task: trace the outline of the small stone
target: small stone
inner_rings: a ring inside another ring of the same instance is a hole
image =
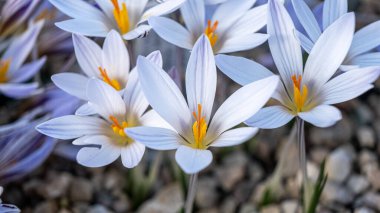
[[[248,158],[244,152],[238,151],[233,153],[232,153],[227,157],[223,160],[223,162],[222,166],[221,166],[216,169],[216,173],[219,180],[222,185],[223,189],[226,191],[230,191],[234,187],[237,182],[241,181],[245,174],[246,168],[248,162]]]
[[[45,198],[50,199],[54,199],[60,197],[61,197],[66,194],[66,193],[69,188],[70,184],[72,180],[72,176],[68,173],[60,173],[62,174],[50,173],[48,179],[48,183],[46,184],[41,184],[40,188],[37,189],[38,194],[39,194]]]
[[[375,213],[375,211],[369,208],[365,207],[361,207],[356,209],[355,209],[354,213]]]
[[[201,208],[209,208],[215,205],[219,197],[219,194],[216,189],[217,185],[215,178],[201,178],[199,181],[196,194],[196,198],[195,198],[197,205]]]
[[[347,183],[350,190],[356,195],[361,193],[365,191],[369,186],[370,185],[368,181],[364,176],[358,175],[353,175],[348,179],[348,183]]]
[[[299,197],[300,191],[300,184],[296,177],[292,178],[290,178],[286,179],[285,186],[286,193],[288,197],[288,198],[292,198],[295,199]]]
[[[312,149],[310,154],[311,160],[317,164],[321,164],[323,161],[324,160],[328,157],[329,151],[330,150],[323,148],[321,148],[317,147],[319,148],[314,148]]]
[[[86,179],[82,178],[77,178],[73,180],[70,189],[70,199],[73,201],[78,201],[87,202],[91,201],[93,192],[93,190],[91,182]]]
[[[281,205],[281,212],[284,213],[297,213],[300,211],[297,211],[298,207],[298,202],[294,200],[286,200],[288,201],[284,201]]]
[[[102,205],[96,204],[98,205],[95,205],[91,207],[90,208],[87,213],[112,213],[111,211],[104,206]]]
[[[235,201],[234,197],[229,197],[227,198],[223,201],[221,205],[220,210],[219,212],[221,213],[225,213],[236,212],[237,204]]]
[[[219,213],[219,212],[218,208],[214,207],[213,208],[203,209],[202,209],[196,213]]]
[[[360,127],[357,132],[358,139],[360,144],[362,147],[373,148],[375,145],[375,134],[373,130],[369,127]]]
[[[352,202],[354,197],[351,191],[346,188],[339,185],[338,183],[329,181],[326,184],[324,189],[322,193],[322,201],[327,202],[325,203],[338,202],[343,204],[347,204],[351,202]]]
[[[372,188],[372,189],[376,190],[380,189],[380,170],[378,164],[366,164],[364,168],[364,172],[365,172],[367,178],[371,184]]]
[[[248,166],[249,172],[249,181],[253,183],[253,184],[257,184],[263,177],[265,173],[261,165],[255,161],[251,161]]]
[[[121,193],[118,197],[118,199],[114,202],[113,206],[116,212],[129,212],[127,211],[131,208],[131,204],[130,201],[126,195],[125,193]]]
[[[375,164],[377,163],[377,159],[376,154],[370,151],[366,150],[362,150],[359,154],[359,161],[360,167],[364,167],[367,164]]]
[[[35,209],[34,208],[34,213],[56,213],[58,209],[57,206],[54,201],[47,201],[43,202],[37,205]]]
[[[326,171],[328,175],[328,177],[330,181],[335,181],[340,183],[344,181],[349,175],[351,172],[351,166],[352,160],[349,153],[344,149],[340,149],[338,148],[333,151],[329,156],[326,163]]]
[[[276,205],[270,205],[263,207],[260,212],[263,213],[279,213],[281,212],[279,207]]]
[[[315,163],[307,161],[307,170],[309,179],[313,180],[311,181],[316,181],[318,177],[319,173],[319,168]],[[298,170],[297,177],[298,186],[300,187],[302,185],[303,175],[301,170]]]
[[[258,212],[256,208],[253,204],[247,203],[248,204],[243,204],[241,208],[240,209],[239,213],[254,213]]]
[[[376,211],[380,211],[380,194],[378,193],[372,192],[368,192],[362,196],[355,201],[355,206],[364,206],[375,209]]]

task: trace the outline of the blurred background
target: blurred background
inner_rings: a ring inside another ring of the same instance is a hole
[[[17,205],[23,212],[48,213],[74,213],[85,212],[93,213],[114,212],[159,212],[168,213],[181,211],[184,201],[188,178],[179,168],[174,161],[174,152],[158,152],[148,149],[140,165],[133,169],[125,169],[119,160],[107,167],[92,169],[79,165],[75,160],[77,148],[71,145],[71,141],[57,141],[41,135],[34,130],[34,126],[50,118],[73,113],[82,102],[58,89],[50,82],[50,75],[62,72],[82,72],[76,62],[72,44],[71,35],[55,27],[53,23],[67,18],[45,0],[0,0],[1,13],[0,48],[2,53],[13,37],[23,32],[30,21],[45,20],[44,26],[27,61],[46,56],[47,60],[41,71],[32,79],[40,83],[39,91],[29,98],[18,100],[0,96],[0,184],[5,189],[1,197],[2,202]],[[293,122],[284,127],[272,130],[262,130],[251,140],[237,147],[214,149],[214,161],[209,167],[200,173],[195,203],[195,212],[239,212],[288,213],[299,212],[301,175],[298,169],[298,151],[293,129]],[[380,212],[380,83],[378,79],[375,88],[358,98],[336,106],[343,112],[343,119],[333,127],[322,129],[306,124],[306,142],[309,175],[315,180],[318,176],[321,163],[325,160],[328,178],[317,212],[346,212],[365,213]],[[173,66],[177,69],[172,76],[181,84],[189,55],[187,51],[170,44],[160,38],[152,30],[147,37],[134,40],[131,51],[134,56],[147,54],[155,50],[161,50],[163,57],[165,70],[170,70]],[[373,22],[380,20],[380,0],[349,0],[349,10],[356,12],[357,30]],[[273,62],[266,43],[253,50],[233,54],[255,60],[274,71]],[[240,86],[218,72],[217,104],[221,102]],[[322,1],[315,0],[306,0],[311,8],[317,7]],[[5,7],[13,2],[19,2],[19,8]],[[181,19],[178,11],[169,15],[175,19]],[[290,1],[285,1],[290,13],[292,9]],[[102,44],[102,38],[94,39]],[[258,0],[257,5],[267,2]]]

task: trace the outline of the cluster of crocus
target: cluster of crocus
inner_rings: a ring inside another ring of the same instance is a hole
[[[2,129],[12,133],[0,140],[0,181],[3,174],[10,176],[22,175],[35,167],[23,168],[32,161],[37,166],[50,153],[54,143],[40,143],[48,139],[33,131],[34,127],[42,134],[61,140],[73,140],[72,144],[81,148],[76,155],[77,162],[88,167],[103,167],[120,159],[125,168],[137,167],[144,155],[146,147],[157,150],[175,150],[175,160],[184,172],[192,175],[186,208],[186,212],[191,212],[197,174],[212,162],[213,156],[210,148],[238,145],[249,140],[257,133],[259,128],[268,129],[278,128],[290,122],[293,118],[297,119],[302,170],[307,177],[303,127],[305,121],[319,127],[330,127],[342,118],[340,111],[332,105],[355,98],[373,87],[373,82],[380,76],[380,69],[374,61],[379,55],[371,50],[379,45],[377,22],[366,27],[355,34],[355,14],[347,12],[347,1],[328,0],[324,3],[322,28],[303,0],[292,0],[293,6],[306,34],[295,27],[292,19],[281,0],[270,0],[265,4],[253,7],[256,0],[171,0],[152,2],[145,0],[95,0],[93,4],[82,0],[50,0],[51,4],[73,19],[57,22],[56,26],[72,34],[72,44],[76,59],[83,73],[64,72],[52,75],[51,79],[60,90],[52,87],[44,90],[40,101],[43,117],[39,119],[30,116]],[[15,98],[29,97],[37,92],[37,83],[22,83],[34,76],[46,61],[45,56],[23,65],[26,58],[32,50],[44,21],[30,22],[28,30],[13,40],[1,58],[0,65],[0,93]],[[181,83],[175,70],[164,72],[161,51],[155,51],[134,60],[133,48],[126,48],[136,39],[147,36],[151,29],[169,43],[191,51],[186,68],[185,79],[186,99],[182,93]],[[252,49],[267,41],[279,76],[252,60],[223,54]],[[230,78],[242,86],[216,108],[215,99],[217,88],[217,67]],[[70,48],[67,35],[56,32],[57,38],[49,38],[50,44],[62,41],[66,44],[53,50]],[[163,16],[179,9],[186,28],[178,22]],[[12,132],[27,122],[31,124],[25,127],[28,137]],[[86,36],[104,37],[103,47]],[[273,105],[264,107],[271,97],[275,100]],[[302,48],[309,54],[304,64]],[[35,153],[25,157],[33,146]],[[13,150],[23,150],[17,155],[12,155]],[[258,33],[266,25],[267,33]],[[10,161],[21,162],[10,166]]]

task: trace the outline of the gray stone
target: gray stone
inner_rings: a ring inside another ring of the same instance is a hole
[[[260,212],[263,213],[280,213],[281,211],[280,212],[280,207],[276,205],[272,205],[274,204],[270,205],[269,205],[262,208]]]
[[[356,195],[361,193],[365,191],[369,186],[370,185],[368,181],[364,176],[358,175],[352,175],[348,180],[347,184],[350,190]]]
[[[361,207],[356,209],[355,208],[354,213],[375,213],[375,211],[369,208],[365,207]]]
[[[367,164],[377,164],[377,159],[376,154],[370,151],[366,150],[362,150],[359,154],[359,163],[361,168],[362,168]]]
[[[234,198],[235,197],[230,197],[226,198],[222,203],[219,211],[221,213],[225,213],[236,212],[237,204]]]
[[[326,184],[324,189],[322,193],[322,198],[320,199],[326,203],[337,202],[344,204],[347,204],[353,201],[354,196],[352,192],[345,187],[342,186],[335,182],[329,181]]]
[[[256,208],[253,204],[247,203],[245,205],[244,203],[240,209],[239,213],[254,213],[258,212]]]
[[[56,213],[58,210],[57,206],[54,201],[44,201],[46,202],[39,203],[34,210],[34,213]]]
[[[375,145],[375,134],[373,130],[369,127],[361,127],[357,130],[357,134],[359,142],[362,147],[373,148]]]
[[[328,157],[329,153],[329,150],[324,148],[320,148],[319,147],[315,148],[311,149],[313,150],[309,150],[311,151],[310,156],[311,160],[317,164],[321,164],[323,161],[324,160]]]
[[[37,193],[47,199],[54,199],[60,197],[61,197],[66,194],[68,190],[72,180],[72,176],[68,173],[62,173],[58,174],[54,173],[50,173],[48,179],[48,183],[46,184],[41,184],[39,188],[37,189]]]
[[[216,169],[216,173],[220,183],[221,183],[224,190],[229,191],[234,187],[236,183],[242,180],[245,174],[246,169],[248,161],[248,158],[244,152],[238,151],[233,153],[232,153],[223,160],[223,164],[219,167]]]
[[[93,193],[93,188],[91,183],[89,180],[82,178],[77,178],[73,180],[70,189],[70,199],[73,201],[78,201],[87,202],[91,201]]]
[[[299,206],[297,201],[295,200],[289,200],[282,202],[281,207],[281,212],[284,213],[296,213],[300,212],[300,209],[297,207]]]
[[[215,178],[210,178],[206,177],[208,178],[200,178],[197,189],[196,198],[195,198],[197,205],[201,208],[209,208],[215,205],[219,197],[219,195],[216,189],[217,185]]]
[[[111,211],[104,206],[102,205],[96,204],[98,205],[95,205],[91,207],[90,208],[87,213],[112,213],[112,211]]]
[[[341,182],[342,182],[348,177],[351,172],[351,167],[352,161],[350,153],[349,153],[344,149],[335,149],[329,156],[326,163],[326,171],[328,175],[329,180],[335,181],[340,183]]]
[[[380,195],[379,193],[371,192],[367,192],[355,201],[355,206],[365,206],[373,209],[377,211],[380,211]]]

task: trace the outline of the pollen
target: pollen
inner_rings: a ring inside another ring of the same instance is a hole
[[[204,32],[208,38],[213,48],[216,43],[218,39],[218,37],[216,33],[215,32],[217,28],[218,24],[218,21],[215,21],[212,25],[211,20],[208,20],[207,25],[207,26]]]
[[[193,147],[199,149],[205,149],[206,147],[203,142],[204,139],[206,135],[207,129],[207,124],[204,116],[202,116],[202,105],[200,104],[198,104],[198,112],[193,112],[193,114],[195,121],[193,124],[192,128],[195,142],[195,144],[193,144]]]
[[[104,82],[105,82],[114,88],[114,89],[119,90],[121,89],[120,83],[115,79],[111,79],[108,75],[106,69],[101,67],[98,67],[98,68],[100,72],[100,74]]]
[[[109,117],[112,122],[113,122],[111,126],[112,129],[115,134],[117,134],[122,137],[127,137],[126,133],[125,135],[124,129],[128,127],[128,123],[124,121],[120,124],[116,117],[112,116]]]
[[[8,79],[7,75],[10,65],[10,60],[3,60],[1,61],[0,62],[0,83],[4,83],[8,81]]]
[[[120,6],[118,0],[111,0],[112,3],[114,7],[113,14],[115,20],[122,35],[130,31],[130,23],[128,11],[125,2],[122,3],[120,8]]]
[[[308,89],[306,85],[303,85],[301,90],[302,78],[302,77],[300,74],[298,77],[295,75],[292,76],[294,95],[293,93],[294,102],[297,114],[298,112],[302,112],[305,105],[306,100],[308,95]]]

